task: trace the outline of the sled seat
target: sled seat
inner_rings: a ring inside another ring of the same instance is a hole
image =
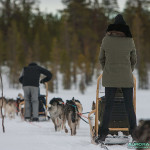
[[[122,132],[127,135],[130,133],[128,132],[129,124],[128,117],[125,107],[124,99],[122,93],[119,93],[119,96],[115,96],[114,100],[114,104],[113,106],[111,115],[109,125],[109,133],[112,134],[116,134],[119,132],[117,131],[122,131]],[[106,100],[104,95],[99,102],[98,116],[99,116],[98,118],[100,122],[99,126],[101,126],[104,112],[105,108]],[[115,94],[118,95],[118,93]]]

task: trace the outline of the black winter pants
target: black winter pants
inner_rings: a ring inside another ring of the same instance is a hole
[[[104,112],[102,125],[99,129],[99,135],[108,134],[109,129],[108,128],[109,123],[112,111],[114,100],[115,95],[117,88],[105,87],[105,93],[106,103]],[[129,132],[131,135],[136,126],[136,116],[134,111],[133,102],[133,88],[122,88],[122,90],[125,102],[125,105],[128,116],[130,127]]]

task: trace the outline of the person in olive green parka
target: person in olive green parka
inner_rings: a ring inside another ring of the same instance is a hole
[[[129,132],[133,138],[133,136],[134,130],[136,126],[136,118],[133,105],[133,88],[134,86],[133,75],[132,73],[136,64],[137,57],[136,54],[136,50],[134,42],[129,27],[124,20],[122,16],[120,14],[115,17],[115,21],[114,24],[110,24],[107,29],[106,34],[102,41],[99,58],[100,62],[103,72],[102,80],[102,84],[105,88],[105,96],[106,102],[102,125],[103,126],[99,127],[98,136],[95,140],[96,143],[100,143],[104,141],[109,131],[108,127],[112,110],[113,103],[115,95],[117,88],[121,88],[122,90],[125,102],[125,105],[128,116],[130,127]]]
[[[133,80],[133,76],[132,72],[134,69],[136,62],[136,51],[134,42],[132,38],[128,37],[127,37],[123,34],[116,34],[112,32],[108,32],[104,38],[101,46],[99,59],[102,67],[103,72],[103,76],[102,85],[105,87],[120,87],[124,88],[133,87],[134,85]]]

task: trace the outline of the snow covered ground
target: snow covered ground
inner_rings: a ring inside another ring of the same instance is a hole
[[[6,132],[2,134],[1,119],[0,117],[0,150],[56,150],[97,150],[102,149],[101,147],[91,144],[90,137],[89,129],[89,125],[82,121],[81,122],[80,128],[81,129],[77,130],[77,136],[70,136],[70,130],[68,134],[67,135],[64,131],[56,132],[54,131],[54,127],[52,121],[34,123],[30,123],[23,121],[22,121],[20,117],[16,117],[15,119],[11,119],[5,118],[5,128]],[[54,97],[59,97],[63,98],[64,101],[73,97],[80,100],[83,106],[83,112],[90,111],[91,109],[92,101],[96,99],[96,79],[91,86],[87,88],[87,89],[84,95],[80,94],[78,90],[73,90],[69,91],[65,90],[59,90],[59,93],[49,93],[49,95],[48,100],[49,100]],[[150,104],[150,90],[138,90],[137,93],[137,120],[142,119],[149,119],[150,117],[150,108],[149,110]],[[4,83],[4,96],[12,98],[16,98],[19,92],[23,93],[22,89],[17,90],[11,89],[8,88],[7,84]],[[109,150],[128,150],[127,145],[121,146],[116,145],[118,146],[108,146]],[[45,92],[44,88],[42,88],[41,92],[43,93]],[[101,96],[105,93],[100,93]]]

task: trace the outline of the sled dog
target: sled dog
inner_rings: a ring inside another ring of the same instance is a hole
[[[77,107],[79,115],[81,115],[83,111],[83,108],[81,102],[79,100],[75,100],[73,96],[73,99],[72,99],[75,103]],[[77,127],[79,130],[80,124],[80,122],[81,118],[79,116],[77,123]]]
[[[24,98],[22,94],[20,93],[19,92],[17,99],[17,114],[18,116],[18,112],[23,120],[24,117],[25,108],[24,105]]]
[[[53,98],[48,105],[48,110],[50,114],[50,118],[51,118],[54,124],[55,130],[55,131],[59,131],[64,128],[66,133],[67,132],[69,131],[66,129],[65,123],[66,121],[64,111],[64,101],[60,98]]]
[[[8,99],[6,103],[5,110],[5,116],[8,116],[10,118],[15,118],[16,108],[16,101],[12,99]]]
[[[78,125],[79,127],[80,122],[80,118],[79,116],[83,109],[81,104],[79,100],[75,100],[74,98],[71,100],[67,100],[66,102],[65,109],[65,113],[66,119],[68,122],[69,127],[70,127],[72,137],[74,135],[76,135],[76,129]]]
[[[150,143],[150,120],[140,120],[139,125],[135,130],[133,136],[133,138],[137,141],[135,142],[144,143]],[[143,148],[142,150],[144,150]],[[147,150],[149,150],[148,148]]]
[[[92,115],[91,115],[89,119],[90,119],[92,125],[92,129],[94,129],[95,121],[95,113]],[[96,103],[93,101],[91,109],[94,110],[96,109]]]

